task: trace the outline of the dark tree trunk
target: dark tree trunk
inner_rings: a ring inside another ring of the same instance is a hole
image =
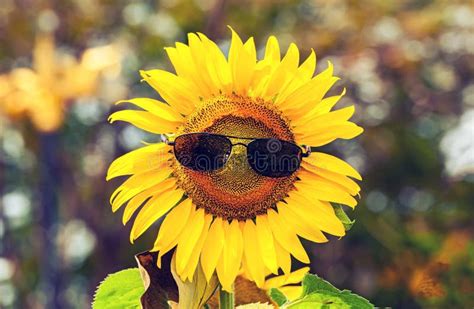
[[[46,308],[61,308],[60,295],[61,279],[59,266],[60,264],[56,242],[58,223],[58,195],[60,182],[59,137],[58,133],[41,133],[39,136],[40,157],[39,164],[39,191],[41,215],[40,221],[42,233],[42,238],[43,244],[41,259],[41,275],[43,288],[46,296]]]

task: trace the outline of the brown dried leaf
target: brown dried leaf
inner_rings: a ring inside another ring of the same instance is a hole
[[[144,309],[152,309],[169,308],[168,301],[178,301],[178,288],[172,276],[170,266],[171,258],[171,254],[164,255],[161,268],[157,268],[157,253],[146,251],[135,256],[145,288],[145,292],[141,298],[141,304]]]
[[[267,294],[265,290],[258,288],[255,283],[241,276],[238,276],[234,284],[235,296],[235,305],[241,305],[253,303],[273,303]],[[215,293],[213,297],[208,301],[208,305],[212,308],[218,308],[219,298],[218,293]]]

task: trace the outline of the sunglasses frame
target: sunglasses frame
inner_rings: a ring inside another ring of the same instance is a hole
[[[266,139],[270,139],[272,138],[250,137],[241,137],[229,135],[225,135],[206,132],[193,132],[189,133],[185,133],[175,137],[175,139],[181,137],[181,136],[201,134],[203,135],[212,136],[224,137],[229,140],[231,147],[231,151],[233,146],[241,145],[247,148],[250,143],[246,144],[240,142],[236,143],[232,143],[231,139],[250,140],[252,141]],[[277,139],[275,140],[291,144],[301,149],[302,149],[301,154],[300,163],[302,158],[307,157],[311,154],[311,147],[306,145],[300,146],[293,142]],[[162,141],[166,144],[173,147],[173,152],[175,151],[174,147],[176,142],[169,140],[168,136],[162,134]],[[278,177],[272,176],[266,176],[269,177],[276,178]],[[228,161],[226,160],[224,164]]]

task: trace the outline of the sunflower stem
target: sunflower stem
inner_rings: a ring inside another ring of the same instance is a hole
[[[231,293],[223,290],[221,285],[219,292],[219,309],[233,309],[235,308],[234,293]]]

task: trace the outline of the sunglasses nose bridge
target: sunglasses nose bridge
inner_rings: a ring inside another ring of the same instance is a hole
[[[246,149],[248,146],[249,145],[239,142],[237,143],[233,143],[232,146],[236,146],[240,145],[245,147]]]
[[[244,143],[238,142],[236,143],[232,143],[231,155],[238,155],[245,154],[245,156],[248,148],[248,145]],[[238,147],[238,146],[242,146],[243,147]]]

